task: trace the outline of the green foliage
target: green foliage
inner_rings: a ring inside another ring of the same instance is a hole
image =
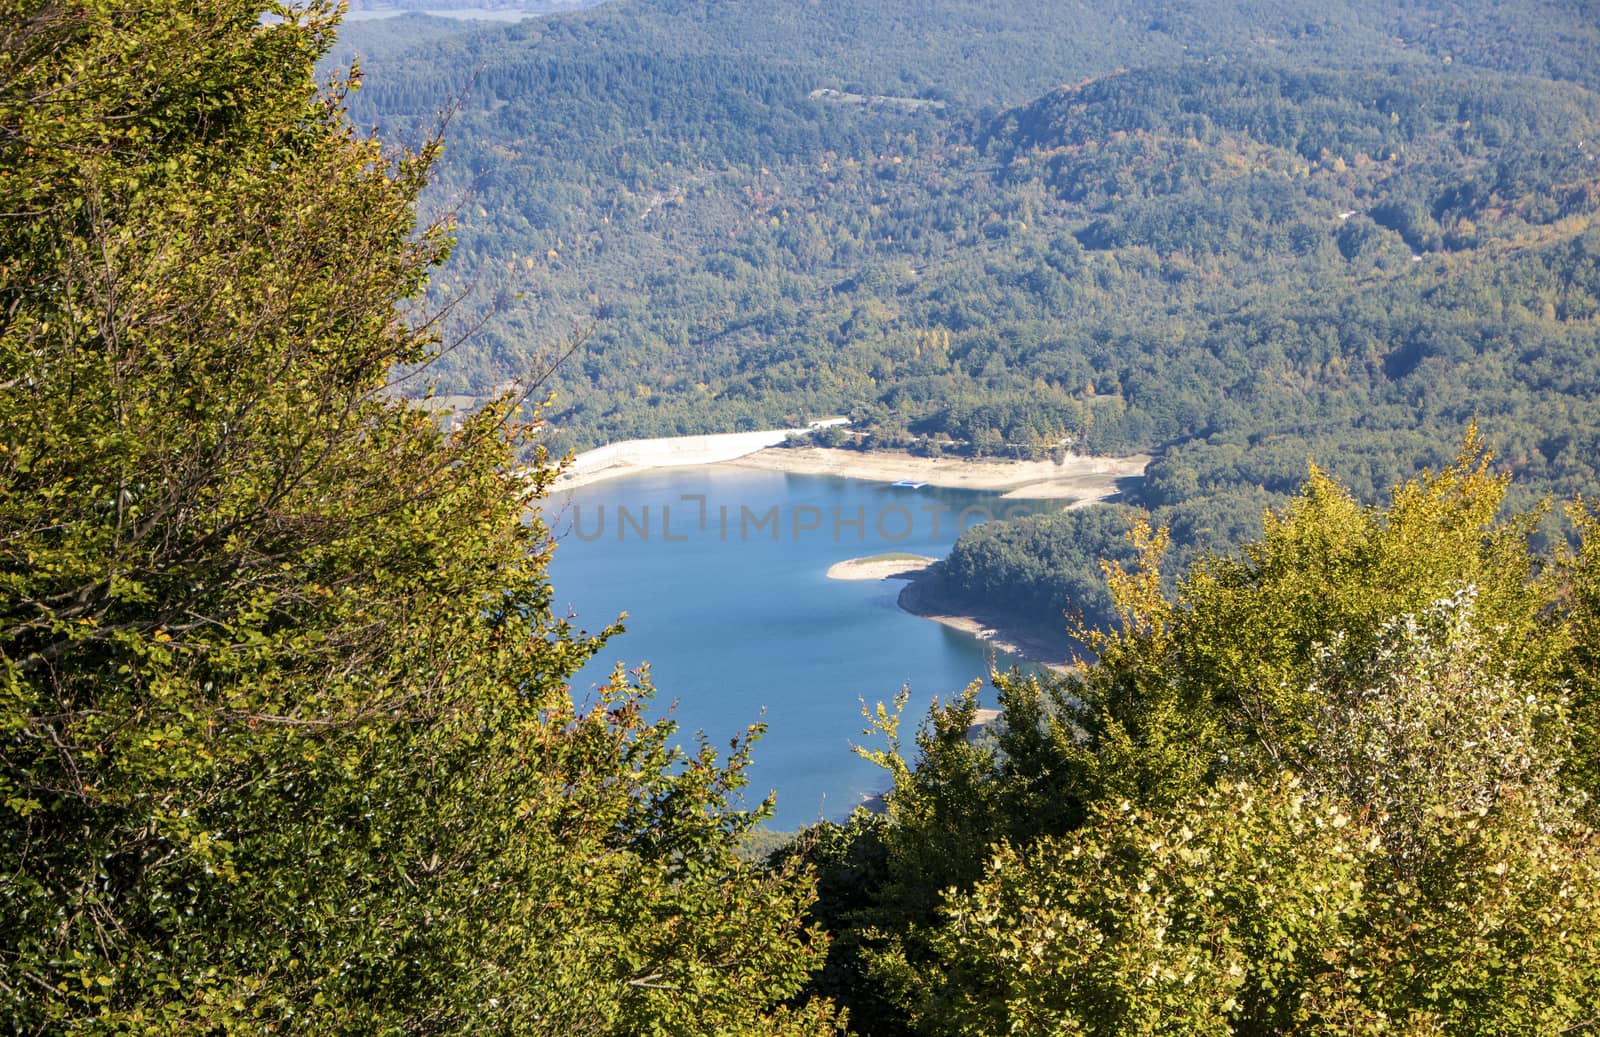
[[[648,689],[617,677],[594,703],[573,702],[567,679],[596,648],[551,614],[545,568],[552,547],[535,510],[549,465],[516,474],[509,398],[445,431],[388,390],[391,365],[420,361],[432,345],[429,324],[401,316],[449,245],[445,223],[415,229],[414,204],[435,152],[389,154],[345,125],[338,88],[317,90],[311,67],[332,37],[330,8],[278,10],[230,0],[124,7],[43,1],[7,6],[0,21],[0,676],[0,1024],[12,1033],[253,1032],[803,1033],[833,1029],[831,1008],[781,1009],[822,953],[802,921],[811,883],[798,870],[758,871],[733,852],[762,814],[736,808],[749,738],[728,755],[678,749],[672,722],[647,719]]]
[[[1346,832],[1350,818],[1289,782],[1256,789],[1221,787],[1174,819],[1135,812],[1129,805],[1095,812],[1083,835],[1059,842],[1047,839],[1026,852],[1002,846],[972,894],[953,899],[939,945],[948,987],[925,1008],[919,1031],[934,1033],[1254,1033],[1251,1025],[1292,1029],[1305,991],[1299,969],[1324,967],[1320,956],[1338,946],[1361,901],[1360,841]]]
[[[883,872],[859,888],[826,891],[817,917],[859,947],[854,984],[836,977],[829,992],[851,1006],[875,996],[888,1033],[1552,1032],[1593,1014],[1600,866],[1592,830],[1595,648],[1593,518],[1581,506],[1572,513],[1585,538],[1579,553],[1552,567],[1529,543],[1536,515],[1501,517],[1507,482],[1472,429],[1453,464],[1396,487],[1386,506],[1365,506],[1317,469],[1291,504],[1266,516],[1266,534],[1227,556],[1204,559],[1166,590],[1160,566],[1167,536],[1143,521],[1132,528],[1133,564],[1106,564],[1119,628],[1082,634],[1099,656],[1076,672],[1047,679],[995,674],[1002,710],[986,737],[968,742],[974,694],[933,710],[908,763],[893,712],[878,716],[895,785],[870,844],[883,847]],[[829,912],[828,901],[854,898],[850,913]]]
[[[1453,465],[1437,473],[1424,473],[1394,490],[1387,507],[1364,506],[1315,468],[1301,494],[1288,507],[1267,516],[1265,534],[1233,556],[1204,560],[1179,581],[1176,601],[1164,600],[1155,574],[1161,543],[1143,545],[1140,578],[1119,572],[1111,587],[1124,616],[1123,630],[1090,638],[1101,659],[1072,690],[1082,704],[1076,715],[1094,749],[1083,760],[1085,781],[1097,794],[1145,804],[1188,798],[1200,782],[1236,767],[1253,768],[1268,760],[1292,766],[1307,753],[1309,725],[1319,705],[1309,677],[1319,648],[1338,636],[1359,652],[1390,617],[1416,610],[1462,586],[1476,587],[1481,613],[1491,619],[1496,657],[1530,678],[1544,677],[1555,633],[1539,616],[1551,592],[1537,577],[1528,544],[1529,521],[1499,519],[1507,479],[1491,470],[1489,453],[1473,430]]]
[[[1105,561],[1130,562],[1133,554],[1127,538],[1129,519],[1117,509],[1094,507],[978,525],[963,533],[951,550],[942,570],[948,581],[968,600],[1036,616],[1067,614],[1086,627],[1103,627],[1111,623],[1113,604],[1106,590],[1101,564]]]
[[[1576,750],[1567,761],[1568,781],[1589,796],[1591,813],[1600,802],[1600,516],[1591,502],[1579,499],[1568,510],[1581,535],[1576,557],[1569,559],[1564,575],[1571,598],[1570,618],[1571,646],[1557,671],[1571,693],[1571,719]]]
[[[1564,726],[1545,712],[1556,704],[1497,670],[1474,622],[1471,593],[1384,625],[1366,652],[1341,641],[1323,647],[1318,682],[1333,687],[1314,726],[1321,752],[1299,778],[1274,770],[1226,782],[1170,809],[1142,812],[1126,802],[1103,804],[1071,838],[1042,840],[1025,851],[1001,846],[972,892],[952,897],[937,943],[946,973],[945,987],[921,1007],[920,1032],[1185,1033],[1469,1033],[1552,1032],[1585,1024],[1595,1013],[1600,869],[1592,831],[1573,820],[1573,797],[1556,782]]]
[[[1535,824],[1553,828],[1564,824],[1583,797],[1562,790],[1558,774],[1573,750],[1562,690],[1516,680],[1504,662],[1495,660],[1474,626],[1477,589],[1469,586],[1433,604],[1426,613],[1384,623],[1372,648],[1352,650],[1342,634],[1319,650],[1308,692],[1319,704],[1310,748],[1300,766],[1309,777],[1361,813],[1372,825],[1398,872],[1415,877],[1448,852],[1432,840],[1441,833],[1440,818],[1481,816],[1508,809],[1536,811]]]
[[[807,921],[834,935],[828,945],[826,962],[807,983],[806,996],[826,998],[848,1006],[852,1032],[888,1036],[903,1032],[904,1011],[882,984],[868,977],[870,965],[886,938],[873,927],[876,902],[887,874],[887,849],[881,837],[889,825],[885,816],[858,807],[844,823],[822,821],[802,833],[772,855],[772,867],[805,866],[816,874],[818,897],[807,913]]]
[[[978,686],[974,684],[930,715],[928,724],[915,736],[916,753],[909,767],[903,761],[897,726],[906,700],[902,696],[893,715],[879,710],[874,723],[887,746],[881,750],[862,750],[863,756],[886,767],[895,777],[894,792],[886,803],[890,823],[883,837],[894,882],[884,897],[888,912],[913,924],[927,922],[940,890],[972,881],[985,849],[997,839],[997,813],[987,808],[997,793],[997,752],[991,741],[971,737],[977,718]]]
[[[929,942],[937,935],[943,898],[950,888],[967,888],[980,877],[995,844],[1069,830],[1081,820],[1080,804],[1059,789],[1061,742],[1073,743],[1056,685],[1015,674],[995,676],[1005,722],[995,727],[979,711],[976,684],[932,711],[914,741],[915,755],[907,761],[899,729],[909,694],[870,713],[869,722],[884,748],[860,748],[861,755],[883,766],[895,779],[882,815],[857,814],[845,828],[825,825],[799,836],[794,852],[817,870],[819,884],[814,919],[834,935],[827,966],[807,989],[844,1003],[859,1031],[884,1035],[904,1033],[916,1006],[939,989],[942,973]]]

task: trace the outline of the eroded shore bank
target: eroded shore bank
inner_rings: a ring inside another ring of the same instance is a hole
[[[988,609],[975,610],[948,587],[937,559],[914,555],[889,554],[847,560],[833,564],[826,573],[830,579],[857,580],[905,580],[897,599],[899,607],[910,613],[959,630],[1004,651],[1035,662],[1057,672],[1065,672],[1074,664],[1073,643],[1066,633],[1064,617],[1056,629],[1036,620]]]
[[[974,609],[970,603],[962,600],[949,588],[938,566],[930,566],[906,582],[897,599],[900,607],[906,611],[971,635],[1000,649],[1060,673],[1068,672],[1076,663],[1072,640],[1067,636],[1065,616],[1059,617],[1054,625],[1032,618],[985,608]]]
[[[1060,462],[918,457],[902,451],[862,451],[834,448],[777,446],[792,435],[803,434],[810,429],[783,429],[752,432],[631,440],[610,444],[577,455],[550,489],[554,493],[640,472],[664,468],[721,465],[797,474],[824,475],[884,482],[914,482],[945,488],[997,492],[1009,499],[1060,500],[1073,507],[1113,497],[1124,488],[1123,480],[1141,478],[1150,459],[1146,454],[1121,458],[1067,456]]]
[[[1124,458],[1067,456],[1063,461],[1016,461],[918,457],[902,451],[865,451],[816,447],[788,447],[762,450],[723,463],[734,466],[797,474],[826,475],[890,482],[918,482],[943,488],[997,492],[1010,499],[1064,500],[1075,504],[1097,501],[1115,495],[1122,489],[1121,480],[1142,477],[1151,457],[1142,454]]]

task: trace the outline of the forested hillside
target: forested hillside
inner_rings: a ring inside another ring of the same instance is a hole
[[[543,375],[575,327],[591,329],[581,348],[547,379],[558,394],[550,442],[559,450],[620,438],[786,425],[834,412],[853,418],[848,445],[1001,456],[1150,451],[1157,458],[1135,503],[1157,510],[1184,557],[1255,533],[1264,506],[1294,489],[1312,456],[1366,499],[1428,462],[1476,415],[1518,477],[1517,499],[1599,488],[1600,416],[1587,403],[1600,377],[1600,231],[1600,100],[1593,77],[1596,29],[1578,4],[1392,12],[1358,4],[1255,11],[1162,8],[1109,14],[1038,3],[835,11],[797,4],[622,4],[576,15],[460,34],[373,62],[357,117],[413,133],[457,100],[434,202],[460,210],[461,246],[439,293],[466,292],[462,314],[488,314],[482,333],[430,371],[443,391],[473,397],[515,375]],[[973,569],[968,583],[1006,597],[1009,579]],[[1055,582],[1085,584],[1095,573],[1080,569]]]

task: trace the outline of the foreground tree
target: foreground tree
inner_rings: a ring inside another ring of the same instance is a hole
[[[1570,595],[1570,651],[1563,657],[1560,674],[1570,690],[1574,751],[1565,770],[1568,782],[1587,794],[1590,824],[1600,812],[1600,513],[1593,502],[1579,500],[1570,505],[1568,513],[1580,535],[1580,545],[1567,566],[1565,576]]]
[[[332,39],[332,10],[204,0],[138,6],[25,0],[0,6],[0,1012],[9,1032],[205,1031],[638,1033],[821,1032],[834,1025],[826,1004],[800,1014],[774,1007],[799,987],[819,950],[800,920],[811,887],[799,871],[761,873],[739,863],[732,848],[761,814],[739,806],[747,737],[727,757],[675,749],[672,726],[645,718],[647,693],[620,675],[591,703],[574,702],[566,680],[596,644],[551,615],[546,531],[530,511],[551,472],[541,456],[530,474],[514,475],[508,400],[448,432],[385,390],[391,368],[425,358],[430,330],[399,315],[448,246],[447,225],[415,229],[414,205],[434,150],[392,155],[348,130],[335,87],[318,91],[311,70]]]
[[[1454,464],[1396,487],[1387,506],[1365,506],[1316,469],[1295,501],[1267,518],[1263,538],[1191,569],[1168,597],[1159,575],[1164,533],[1137,525],[1138,567],[1108,567],[1122,627],[1092,638],[1099,659],[1065,677],[995,676],[1002,716],[986,739],[968,737],[978,700],[970,693],[934,710],[905,757],[892,710],[875,719],[889,746],[874,756],[895,778],[882,821],[855,826],[855,844],[818,855],[824,899],[816,914],[837,934],[825,989],[859,1015],[871,1011],[886,1033],[1093,1032],[1357,1032],[1402,1024],[1423,1032],[1542,1032],[1600,1009],[1587,995],[1600,940],[1586,914],[1600,899],[1593,824],[1597,560],[1595,520],[1583,507],[1572,511],[1584,544],[1562,567],[1530,550],[1531,516],[1501,516],[1506,482],[1473,432]],[[847,864],[867,856],[879,866],[851,886]]]
[[[1495,663],[1474,621],[1475,593],[1465,590],[1424,612],[1384,624],[1364,650],[1341,638],[1320,651],[1312,690],[1321,701],[1302,773],[1279,770],[1223,783],[1173,810],[1142,810],[1127,801],[1099,805],[1082,830],[1023,850],[1001,846],[972,892],[952,897],[938,940],[942,984],[921,1007],[921,1030],[932,1033],[1050,1032],[1055,1033],[1556,1033],[1589,1027],[1600,1006],[1600,858],[1593,831],[1577,818],[1581,797],[1562,786],[1558,771],[1570,748],[1559,696],[1535,693]]]
[[[1363,650],[1393,616],[1417,613],[1463,586],[1474,586],[1488,652],[1537,686],[1543,686],[1566,643],[1562,624],[1549,622],[1554,592],[1528,542],[1536,516],[1501,516],[1509,475],[1495,470],[1491,451],[1471,427],[1453,464],[1438,472],[1425,471],[1393,489],[1386,505],[1364,505],[1316,467],[1292,503],[1267,515],[1262,537],[1229,555],[1203,559],[1179,580],[1174,601],[1163,596],[1158,575],[1165,537],[1143,530],[1137,538],[1141,557],[1137,570],[1112,569],[1110,582],[1124,622],[1115,633],[1091,637],[1101,663],[1055,689],[1055,713],[1070,716],[1073,735],[1061,743],[1072,760],[1073,796],[1084,801],[1112,798],[1153,805],[1178,802],[1225,773],[1301,763],[1321,701],[1310,678],[1321,647],[1338,636],[1351,652]]]

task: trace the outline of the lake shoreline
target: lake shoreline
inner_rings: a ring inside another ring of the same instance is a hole
[[[999,493],[1003,499],[1058,500],[1068,507],[1078,507],[1113,498],[1123,491],[1125,480],[1141,478],[1151,458],[1146,454],[1127,457],[1067,456],[1061,462],[921,457],[897,450],[863,451],[835,448],[781,445],[791,437],[803,436],[814,429],[800,428],[620,441],[577,454],[550,487],[550,495],[629,475],[668,468],[723,466],[792,474],[831,476],[871,481],[918,483],[942,488]],[[837,423],[837,418],[815,426]]]
[[[1077,663],[1065,630],[1065,618],[1060,628],[1051,629],[1037,621],[991,609],[975,610],[948,586],[942,572],[942,561],[924,556],[891,554],[850,559],[832,564],[827,571],[828,578],[838,580],[900,580],[906,583],[897,596],[897,606],[907,613],[939,623],[973,637],[997,649],[1038,664],[1060,674],[1068,671]]]
[[[1065,632],[1066,622],[1064,617],[1055,629],[1035,620],[994,609],[974,608],[950,588],[939,566],[931,566],[909,577],[897,598],[897,605],[908,613],[936,622],[974,637],[998,649],[1034,662],[1058,674],[1070,672],[1079,662],[1072,648],[1072,642]]]
[[[1006,499],[1060,500],[1072,507],[1104,500],[1122,492],[1121,480],[1141,478],[1151,458],[1147,454],[1128,457],[1069,456],[1060,461],[1017,461],[916,456],[899,450],[862,451],[846,449],[802,446],[765,449],[721,463],[728,466],[797,474],[833,476],[877,481],[919,483],[949,489],[996,492]]]
[[[550,487],[550,494],[651,470],[713,465],[744,457],[783,442],[790,436],[805,434],[810,429],[796,428],[750,432],[626,440],[607,444],[575,455]]]

